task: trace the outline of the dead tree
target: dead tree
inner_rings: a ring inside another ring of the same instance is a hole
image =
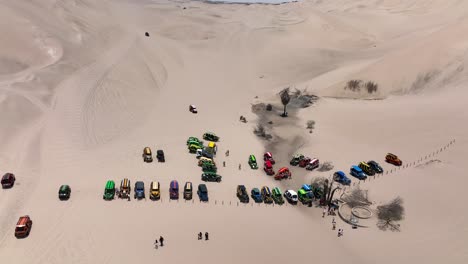
[[[383,205],[377,206],[377,215],[378,221],[377,225],[379,229],[385,231],[389,229],[392,231],[400,231],[400,226],[397,222],[403,220],[405,211],[403,206],[403,202],[402,198],[398,197],[388,203]]]
[[[354,189],[348,194],[346,195],[341,199],[345,202],[352,208],[358,206],[367,206],[371,204],[370,200],[368,199],[367,190],[363,190],[358,187]]]

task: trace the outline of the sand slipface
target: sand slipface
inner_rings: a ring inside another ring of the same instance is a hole
[[[175,263],[277,263],[313,261],[377,263],[467,263],[467,214],[463,210],[467,146],[466,76],[467,2],[453,0],[369,1],[308,1],[279,5],[216,5],[198,1],[68,1],[5,1],[0,4],[2,47],[0,51],[0,175],[10,171],[16,175],[15,187],[0,190],[0,258],[15,263],[119,263],[135,261]],[[338,238],[329,216],[321,217],[322,209],[298,205],[238,204],[236,185],[244,184],[248,191],[265,186],[296,190],[318,177],[330,177],[336,169],[349,174],[350,165],[369,160],[378,161],[386,172],[358,185],[368,190],[373,208],[398,196],[403,197],[406,213],[399,232],[381,231],[374,225],[355,230],[337,218],[337,229],[344,228],[344,236]],[[202,182],[194,154],[189,154],[185,142],[189,136],[201,137],[208,130],[220,136],[216,161],[222,182]],[[292,154],[299,153],[333,163],[333,169],[326,171],[291,168],[293,178],[278,182],[263,173],[262,155],[270,150],[276,159],[275,170],[288,165]],[[102,197],[106,180],[114,180],[118,186],[123,178],[129,178],[133,188],[136,181],[144,181],[146,196],[151,181],[160,181],[162,194],[160,201],[140,200],[122,200],[104,201]],[[209,203],[200,203],[195,191],[193,201],[169,201],[169,182],[178,179],[181,189],[188,180],[195,185],[205,183],[209,192]],[[288,118],[281,117],[282,107],[278,93],[286,87],[314,97],[310,106],[304,107],[296,99],[288,108]],[[20,215],[29,214],[34,223],[29,238],[16,240],[13,230]],[[165,152],[166,162],[143,163],[142,152],[145,146]],[[395,153],[404,161],[399,168],[384,162],[386,152]],[[65,202],[58,199],[58,188],[64,184],[71,185],[71,198]],[[263,124],[271,137],[267,142],[252,133],[257,124]],[[247,161],[251,153],[259,160],[259,170],[250,170]],[[272,103],[272,111],[252,111],[252,105]],[[152,242],[162,234],[166,245],[155,250]],[[197,241],[198,232],[210,232],[210,241]],[[188,112],[189,104],[197,105],[198,114]],[[369,92],[367,82],[376,84],[377,90]],[[344,88],[351,80],[356,80],[356,86]],[[306,129],[308,121],[315,121],[313,128]]]

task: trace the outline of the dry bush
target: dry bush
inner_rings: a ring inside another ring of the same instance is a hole
[[[317,178],[313,178],[311,184],[312,188],[323,188],[324,185],[326,180],[328,180],[324,177],[315,177]]]
[[[368,197],[368,192],[367,190],[363,190],[358,187],[351,191],[351,193],[345,195],[342,199],[345,202],[352,208],[356,206],[367,206],[371,204],[371,203]]]
[[[366,82],[364,86],[368,93],[372,93],[377,92],[378,88],[378,85],[375,83],[371,81],[367,81],[369,82]]]
[[[362,80],[350,80],[350,82],[349,80],[344,88],[345,90],[348,89],[354,92],[356,91],[360,91]]]
[[[262,112],[265,111],[266,107],[267,106],[263,103],[259,103],[255,104],[252,104],[251,109],[252,112],[257,114]]]
[[[273,106],[271,104],[267,104],[266,107],[266,111],[272,111],[273,110]]]
[[[405,209],[404,211],[402,198],[398,197],[388,203],[383,205],[377,206],[377,215],[378,221],[377,225],[379,229],[385,231],[389,229],[392,231],[400,231],[400,225],[395,222],[400,221],[404,218]]]
[[[334,166],[331,161],[327,161],[323,163],[322,163],[320,167],[317,170],[321,172],[324,172],[332,170],[334,167]]]
[[[367,92],[371,94],[378,91],[378,84],[374,82],[370,81],[368,81],[364,83],[363,82],[362,80],[350,80],[350,82],[349,80],[344,88],[345,90],[348,89],[354,92],[360,92],[363,87]]]
[[[441,71],[435,70],[424,73],[420,74],[419,74],[416,79],[411,86],[410,90],[414,92],[416,92],[422,89],[437,77],[439,76],[440,72]]]
[[[272,135],[266,132],[266,131],[265,127],[261,124],[257,124],[257,126],[258,127],[254,128],[254,134],[258,136],[259,137],[263,138],[267,140],[270,140],[272,137]]]
[[[295,89],[293,93],[292,91],[290,104],[292,107],[301,108],[306,108],[313,104],[318,98],[317,96],[313,95],[307,93],[306,88],[302,91],[296,88]]]
[[[315,122],[314,120],[310,120],[308,121],[307,121],[306,125],[307,129],[311,129],[311,130],[315,128]]]

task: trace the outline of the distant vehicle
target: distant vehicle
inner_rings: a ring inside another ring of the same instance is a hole
[[[290,165],[295,166],[297,166],[302,159],[304,159],[305,156],[302,154],[295,154],[292,158],[290,162]]]
[[[253,200],[257,203],[262,203],[263,201],[262,196],[259,189],[257,188],[253,188],[251,191],[251,196]]]
[[[217,172],[217,168],[215,164],[206,162],[202,164],[202,171],[206,173],[212,173],[216,174]]]
[[[282,193],[280,189],[281,188],[276,187],[272,189],[272,197],[275,203],[281,205],[285,202],[284,201]]]
[[[403,165],[402,164],[402,161],[399,159],[397,155],[391,153],[387,153],[387,154],[385,158],[386,162],[387,162],[394,165],[399,166]]]
[[[264,159],[265,163],[267,161],[271,162],[272,166],[273,165],[275,164],[275,160],[274,160],[272,155],[271,152],[267,152],[265,153],[264,154]]]
[[[219,137],[218,136],[217,137],[215,133],[211,132],[207,132],[203,134],[203,139],[210,141],[214,141],[215,142],[219,141]]]
[[[195,105],[190,105],[189,107],[189,111],[195,114],[198,113],[197,108]]]
[[[355,177],[359,179],[360,180],[364,180],[368,177],[367,176],[362,170],[362,169],[357,166],[353,165],[350,169],[350,174]]]
[[[150,185],[150,191],[149,189],[150,195],[150,199],[152,200],[156,200],[160,199],[160,183],[156,181],[152,181]]]
[[[103,198],[105,200],[110,200],[114,199],[115,193],[116,192],[115,187],[115,182],[111,180],[108,180],[106,183]]]
[[[149,147],[145,147],[143,151],[143,156],[142,154],[144,162],[151,162],[153,161],[152,152],[150,148]]]
[[[144,182],[142,181],[137,181],[135,184],[135,189],[134,198],[137,199],[144,199],[145,197],[145,193]]]
[[[207,202],[208,202],[209,198],[208,197],[208,192],[207,188],[205,184],[199,184],[197,193],[199,197],[200,201]]]
[[[196,158],[198,159],[202,157],[203,155],[203,148],[197,148],[195,154],[196,152]]]
[[[12,188],[14,185],[16,178],[15,180],[15,175],[12,173],[7,173],[3,175],[1,179],[1,184],[3,189],[10,188]]]
[[[156,156],[158,160],[158,162],[165,162],[165,158],[164,151],[162,150],[157,150],[157,152]]]
[[[203,172],[201,176],[202,181],[213,182],[221,182],[222,178],[222,176],[217,174],[213,172]]]
[[[16,225],[15,232],[15,237],[19,238],[23,238],[29,236],[32,227],[32,223],[33,223],[28,214],[20,217]]]
[[[124,199],[129,197],[131,192],[131,183],[129,179],[126,178],[121,181],[121,183],[119,193],[119,198],[123,198]]]
[[[61,185],[59,189],[58,196],[60,200],[66,200],[70,198],[71,190],[70,186],[68,185]]]
[[[198,139],[199,138],[193,137],[189,137],[187,141],[187,145],[190,153],[197,153],[197,157],[201,156],[201,151],[204,149],[203,142]],[[198,150],[200,150],[200,155],[198,155]]]
[[[383,173],[383,168],[376,162],[372,160],[367,162],[375,172],[381,174],[379,173]]]
[[[306,165],[306,169],[308,170],[312,170],[315,169],[319,167],[319,159],[315,158],[314,158]]]
[[[298,200],[304,204],[307,204],[311,202],[312,201],[311,196],[313,197],[313,195],[309,195],[309,193],[302,189],[299,189],[298,192]]]
[[[284,194],[284,196],[289,203],[293,204],[297,204],[298,200],[298,196],[296,192],[293,190],[287,190]]]
[[[351,183],[351,179],[349,179],[343,171],[336,171],[333,175],[333,180],[344,185],[350,185]]]
[[[298,163],[299,167],[305,168],[308,165],[311,160],[311,158],[309,157],[304,157],[301,161],[300,159],[299,165]]]
[[[253,169],[258,169],[257,161],[255,156],[254,155],[250,155],[249,158],[248,163],[252,170]]]
[[[170,186],[169,191],[170,195],[170,199],[175,199],[175,200],[179,199],[179,185],[177,181],[175,180],[174,180],[170,182]]]
[[[368,175],[368,176],[372,176],[376,174],[375,173],[371,166],[365,162],[363,161],[359,163],[358,166],[360,168],[364,171],[364,173]]]
[[[261,192],[262,198],[265,204],[270,204],[274,202],[273,200],[271,191],[270,191],[269,187],[265,186],[263,186],[261,190]]]
[[[264,166],[264,170],[267,175],[271,175],[270,176],[275,174],[275,173],[273,169],[271,161],[267,160],[266,162],[265,160]]]
[[[209,145],[204,149],[207,151],[213,154],[214,155],[216,155],[217,151],[217,146],[215,142],[211,141],[207,144]]]
[[[288,179],[292,177],[292,173],[290,172],[289,168],[285,167],[283,167],[279,169],[277,174],[275,175],[274,179],[277,180]]]
[[[193,190],[192,183],[190,182],[186,182],[184,187],[184,191],[183,195],[185,200],[191,200],[193,195]]]
[[[312,201],[314,197],[313,191],[311,186],[306,184],[303,184],[300,190],[298,190],[298,198],[303,204],[307,204],[311,205]]]
[[[244,185],[238,185],[237,188],[237,197],[239,198],[240,202],[245,203],[249,203],[249,197],[247,193],[247,191]]]
[[[205,165],[205,163],[214,164],[215,166],[215,162],[213,161],[214,160],[206,157],[201,157],[198,161],[198,166],[202,167],[204,163]]]
[[[191,144],[203,145],[203,141],[200,140],[196,137],[190,136],[192,137],[189,137],[186,143],[187,147],[188,146]]]

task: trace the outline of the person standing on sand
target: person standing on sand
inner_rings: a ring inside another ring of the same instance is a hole
[[[209,240],[209,237],[208,239],[209,235],[208,232],[205,232],[205,240]]]
[[[158,249],[158,240],[156,239],[154,243],[155,249]]]
[[[241,170],[241,164],[239,164],[239,170]]]
[[[227,158],[229,155],[229,150],[227,150],[225,154]]]
[[[199,232],[198,235],[198,240],[202,240],[202,232]]]
[[[161,236],[160,235],[159,241],[161,245],[162,248],[164,246],[163,241],[164,243],[164,238]]]
[[[223,167],[227,166],[226,165],[225,161],[223,161]]]

